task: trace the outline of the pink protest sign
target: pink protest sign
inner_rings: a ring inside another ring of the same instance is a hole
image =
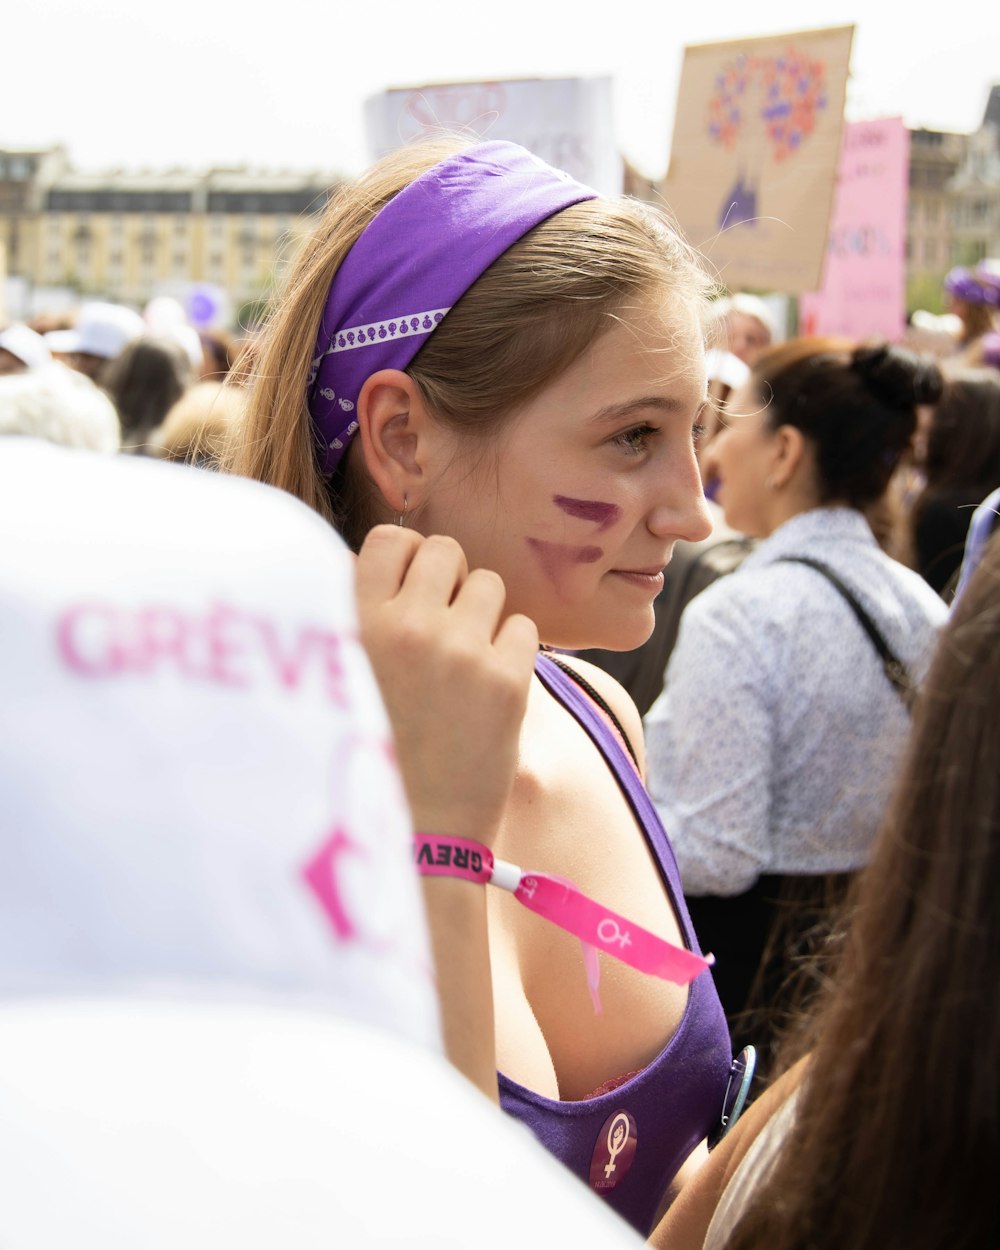
[[[900,117],[845,125],[822,289],[800,297],[800,328],[803,334],[844,336],[856,339],[876,337],[897,341],[904,329],[905,281],[905,235],[907,202],[909,133]]]

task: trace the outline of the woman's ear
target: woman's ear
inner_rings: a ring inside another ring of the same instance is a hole
[[[420,506],[427,488],[428,466],[431,461],[432,446],[440,429],[430,416],[416,385],[408,375],[398,370],[382,370],[368,377],[360,393],[356,412],[367,470],[389,506],[397,513]]]
[[[812,451],[805,436],[801,430],[794,426],[785,424],[779,427],[774,433],[774,455],[769,480],[775,488],[782,488],[799,482],[803,473],[807,474],[811,479],[814,467],[812,463]]]

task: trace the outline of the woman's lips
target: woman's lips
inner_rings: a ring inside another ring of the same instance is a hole
[[[612,574],[641,588],[657,591],[662,588],[664,581],[663,568],[636,570],[619,569],[611,570]]]

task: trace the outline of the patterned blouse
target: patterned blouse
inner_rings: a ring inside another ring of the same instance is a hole
[[[648,785],[675,849],[687,894],[727,896],[746,892],[761,874],[844,872],[863,866],[888,798],[909,730],[910,718],[850,606],[822,574],[806,566],[779,561],[790,556],[806,556],[828,565],[854,593],[917,683],[924,677],[937,631],[948,613],[944,604],[919,575],[888,557],[878,546],[864,517],[852,508],[810,509],[782,525],[733,573],[709,587],[686,607],[662,694],[646,716]]]

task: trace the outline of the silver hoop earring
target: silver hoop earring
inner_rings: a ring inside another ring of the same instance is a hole
[[[396,514],[396,523],[398,527],[403,527],[404,525],[407,508],[408,498],[404,493],[402,508],[402,512]]]

